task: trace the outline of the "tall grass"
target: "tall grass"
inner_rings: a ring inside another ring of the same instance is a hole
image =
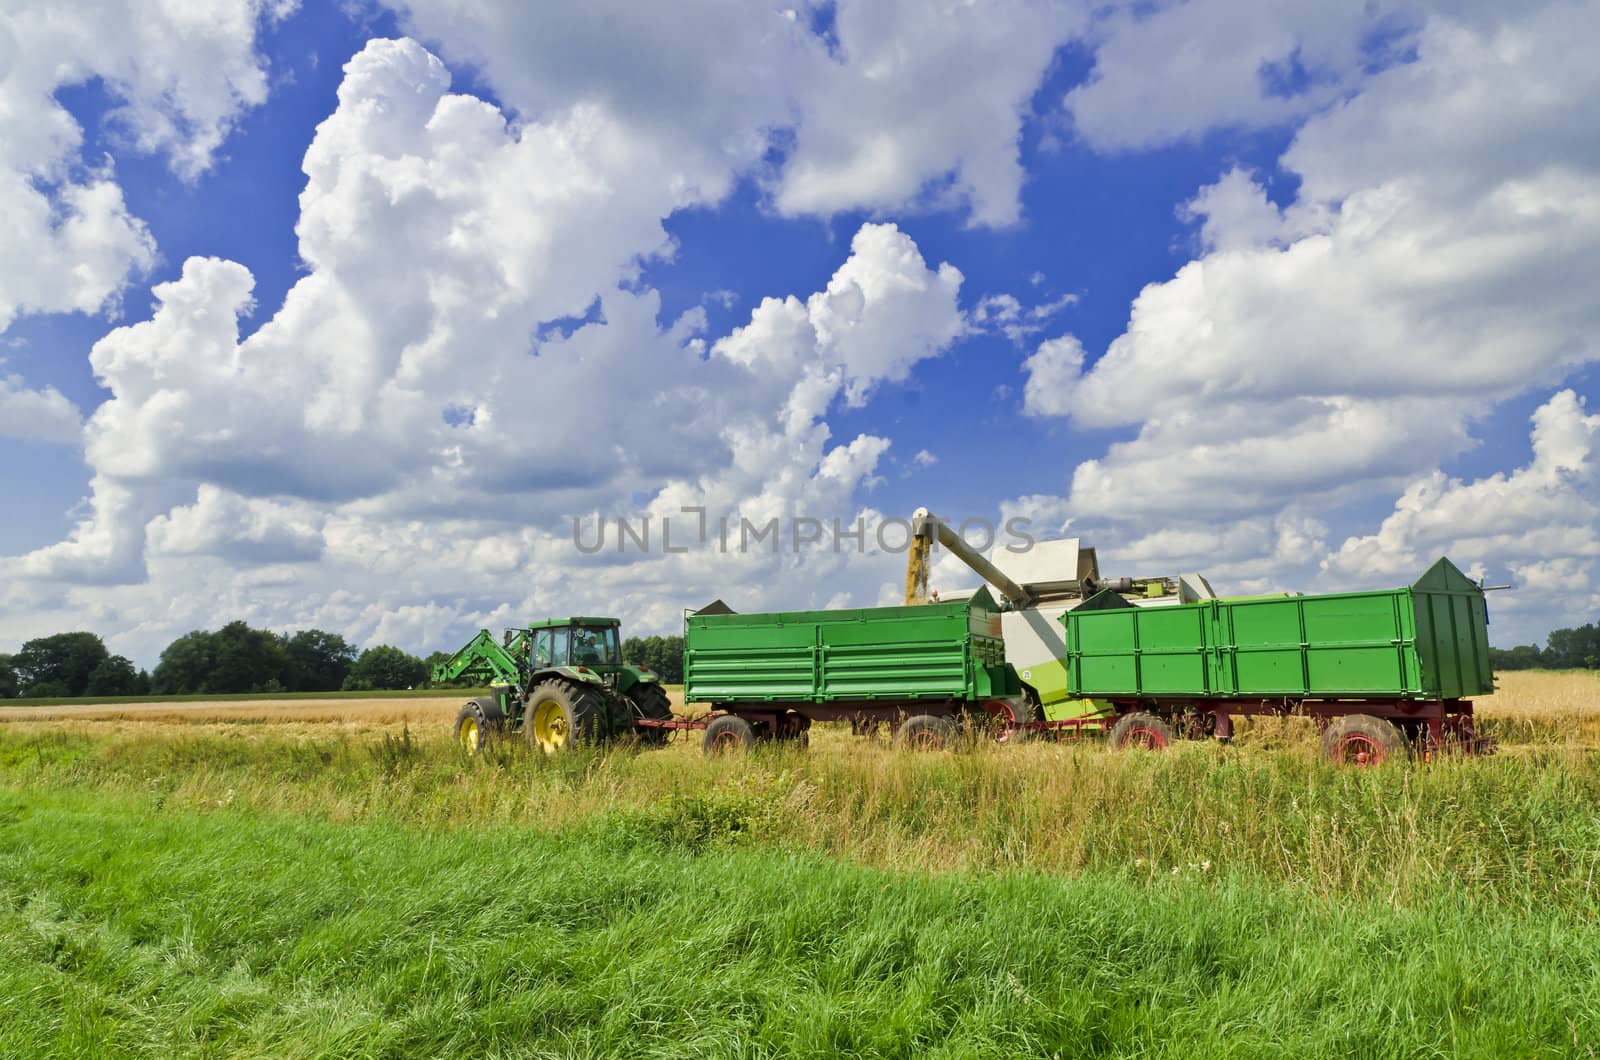
[[[1520,754],[1355,770],[1334,768],[1303,750],[1194,745],[1163,754],[1111,754],[1096,744],[1001,747],[979,743],[956,752],[909,756],[830,728],[817,733],[812,750],[707,760],[690,744],[653,752],[620,748],[545,758],[510,740],[479,759],[463,760],[443,732],[401,730],[289,739],[264,726],[169,729],[18,725],[0,727],[0,772],[14,788],[89,791],[140,799],[153,808],[240,809],[312,816],[323,820],[450,828],[523,825],[552,834],[604,822],[638,836],[811,852],[887,869],[1095,872],[1131,880],[1228,875],[1290,886],[1313,897],[1364,897],[1409,907],[1455,891],[1510,908],[1547,903],[1583,919],[1600,912],[1600,754],[1565,747],[1527,748]]]
[[[1295,720],[1254,724],[1233,747],[1187,745],[1167,754],[1110,754],[1098,744],[965,744],[953,751],[911,756],[819,726],[811,748],[706,761],[692,742],[652,751],[624,746],[544,758],[511,739],[473,761],[459,757],[438,704],[364,710],[360,715],[248,714],[221,721],[150,711],[107,720],[0,723],[0,1055],[1083,1056],[1590,1056],[1600,1038],[1600,756],[1587,684],[1510,674],[1484,714],[1504,743],[1500,756],[1337,770],[1318,759],[1308,725]]]
[[[1591,1056],[1600,1034],[1600,931],[1542,910],[1482,909],[1448,895],[1426,910],[1395,912],[1378,898],[1327,903],[1230,875],[1203,885],[1180,874],[1133,886],[1118,878],[891,874],[758,848],[722,850],[637,836],[614,820],[556,836],[510,827],[440,830],[154,807],[148,798],[35,792],[0,794],[0,1056],[501,1056],[1296,1056]]]

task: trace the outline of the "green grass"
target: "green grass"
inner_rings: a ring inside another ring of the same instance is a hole
[[[422,732],[398,726],[365,733],[309,725],[290,737],[271,724],[170,726],[17,723],[0,727],[0,774],[19,787],[149,798],[168,808],[229,808],[428,829],[512,825],[562,833],[610,815],[665,834],[723,831],[745,844],[808,852],[892,870],[1094,872],[1146,881],[1202,866],[1327,898],[1378,899],[1406,907],[1453,889],[1511,909],[1553,904],[1575,915],[1600,918],[1600,755],[1566,748],[1531,748],[1514,755],[1358,770],[1335,768],[1302,747],[1194,745],[1156,756],[1109,754],[1098,745],[977,746],[959,753],[907,755],[830,730],[819,732],[810,752],[759,753],[743,760],[706,760],[691,746],[545,757],[527,752],[519,739],[476,761],[459,757],[442,722]]]
[[[969,746],[955,753],[909,756],[820,727],[811,749],[706,761],[692,746],[537,756],[513,741],[476,760],[462,760],[439,727],[10,722],[0,735],[0,1055],[1083,1056],[1594,1056],[1600,1031],[1600,754],[1568,745],[1527,745],[1497,757],[1341,771],[1319,760],[1286,729],[1247,734],[1236,747],[1190,746],[1165,755],[1111,755],[1096,745]]]
[[[806,855],[674,840],[605,815],[560,836],[517,827],[435,830],[231,812],[153,809],[149,800],[9,790],[0,799],[0,1055],[415,1056],[419,1055],[706,1056],[1581,1056],[1600,1038],[1600,929],[1551,909],[1487,909],[1456,893],[1399,913],[1380,901],[1320,901],[1251,880],[1171,878],[1139,885],[1100,876],[885,873]]]

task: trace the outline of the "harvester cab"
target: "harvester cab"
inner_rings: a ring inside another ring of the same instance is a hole
[[[485,629],[447,661],[436,667],[432,676],[437,683],[466,677],[489,686],[493,695],[470,700],[457,715],[455,736],[467,754],[477,754],[493,736],[520,731],[532,745],[546,752],[556,752],[580,742],[613,738],[635,729],[646,742],[659,742],[667,735],[663,729],[636,726],[638,719],[671,720],[670,702],[653,671],[623,663],[620,648],[620,622],[612,617],[575,616],[547,619],[507,632],[499,643]]]

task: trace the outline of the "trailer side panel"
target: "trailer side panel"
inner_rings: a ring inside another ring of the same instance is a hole
[[[1161,609],[1103,606],[1064,613],[1069,690],[1079,696],[1163,699],[1374,699],[1453,700],[1492,693],[1493,679],[1488,660],[1487,615],[1481,588],[1443,559],[1412,587],[1370,592],[1210,601]]]
[[[1005,671],[997,605],[985,590],[968,600],[919,606],[755,614],[694,615],[687,618],[685,636],[685,701],[736,704],[914,703],[920,701],[966,701],[1018,693],[1015,677]]]

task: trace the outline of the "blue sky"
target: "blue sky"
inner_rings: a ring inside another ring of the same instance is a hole
[[[0,18],[1,189],[0,364],[0,469],[9,509],[0,529],[0,642],[87,626],[147,666],[171,637],[238,617],[283,630],[317,626],[425,652],[537,612],[612,610],[640,632],[672,630],[681,611],[720,594],[745,609],[891,602],[903,558],[881,553],[580,555],[571,545],[573,516],[674,513],[686,503],[727,515],[877,522],[926,505],[956,518],[1022,516],[1095,545],[1108,574],[1206,573],[1223,592],[1404,584],[1440,554],[1516,591],[1495,598],[1495,643],[1530,641],[1600,611],[1595,465],[1593,276],[1600,274],[1600,163],[1583,103],[1597,86],[1578,42],[1600,21],[1595,3],[1540,3],[1512,12],[1402,3],[1355,12],[1214,0],[1126,7],[1002,0],[987,4],[685,4],[671,16],[633,4],[319,5],[235,0],[181,28],[146,0],[106,0],[77,25],[29,2]],[[125,40],[103,40],[105,20],[132,27]]]

